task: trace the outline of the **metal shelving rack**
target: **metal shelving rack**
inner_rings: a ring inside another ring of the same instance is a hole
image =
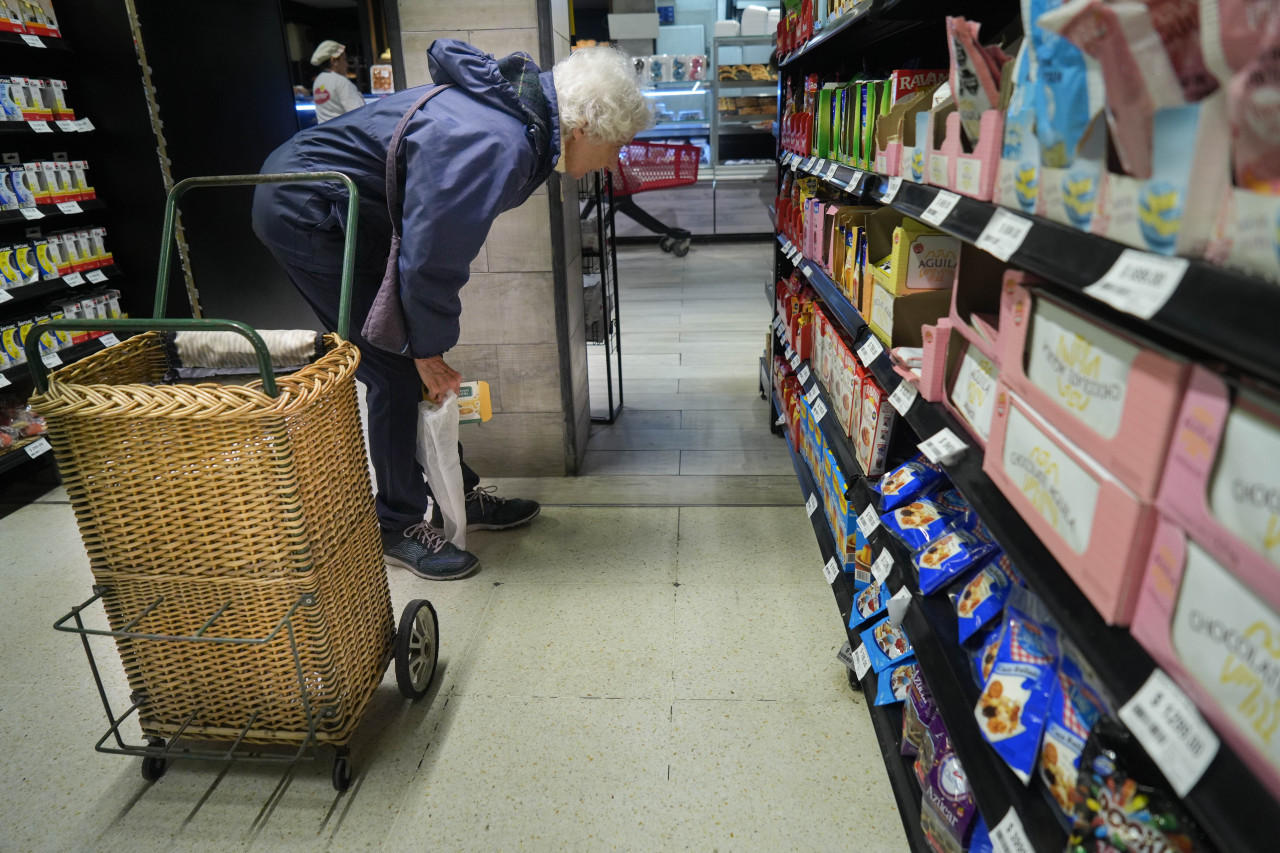
[[[594,398],[591,409],[593,422],[612,424],[623,407],[622,362],[616,244],[612,184],[601,170],[579,182],[579,199],[584,230],[583,260],[584,314],[588,352],[588,373],[597,374],[603,368],[605,383],[605,401],[604,414],[598,416]],[[594,236],[594,246],[589,245],[589,236]],[[593,289],[598,298],[588,295]]]
[[[712,61],[708,70],[712,85],[713,101],[711,111],[711,157],[713,166],[720,170],[724,159],[721,154],[721,137],[725,135],[749,135],[762,137],[758,140],[762,156],[771,156],[771,147],[763,139],[772,133],[769,127],[760,128],[751,126],[770,123],[774,117],[771,113],[757,116],[721,116],[720,98],[753,95],[777,97],[778,80],[756,81],[720,81],[718,77],[720,50],[725,47],[757,47],[774,45],[775,35],[761,36],[714,37],[712,48]]]

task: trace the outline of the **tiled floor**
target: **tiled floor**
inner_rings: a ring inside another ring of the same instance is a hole
[[[441,617],[442,650],[435,691],[416,704],[403,701],[389,678],[377,692],[351,747],[358,775],[347,795],[330,788],[328,758],[287,771],[178,762],[154,785],[141,780],[136,759],[97,754],[91,745],[106,727],[77,639],[49,630],[54,619],[88,595],[91,577],[61,490],[0,520],[0,537],[10,558],[0,572],[0,739],[0,851],[564,850],[851,850],[896,853],[907,848],[867,712],[833,656],[844,638],[784,447],[768,433],[766,407],[756,394],[755,371],[768,311],[762,292],[768,245],[698,246],[682,261],[648,248],[626,250],[621,261],[627,385],[626,406],[618,422],[595,432],[587,476],[574,479],[500,481],[501,490],[544,500],[544,514],[528,529],[469,537],[484,569],[465,581],[429,585],[397,570],[388,574],[395,606],[426,595]],[[115,650],[105,643],[100,658],[115,701],[126,693]]]

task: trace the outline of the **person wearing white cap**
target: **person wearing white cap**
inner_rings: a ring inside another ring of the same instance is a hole
[[[363,106],[365,102],[357,87],[346,77],[348,66],[344,45],[332,40],[324,40],[318,45],[311,58],[311,65],[323,68],[313,83],[312,93],[315,105],[317,122],[321,123]]]

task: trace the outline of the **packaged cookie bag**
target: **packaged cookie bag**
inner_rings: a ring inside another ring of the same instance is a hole
[[[937,714],[936,707],[918,666],[908,673],[907,692],[903,710],[903,727],[901,749],[902,755],[918,755],[928,734],[929,725]]]
[[[879,516],[883,525],[897,538],[914,551],[925,546],[948,530],[956,517],[955,513],[930,500],[919,499]]]
[[[930,727],[932,761],[922,781],[921,826],[927,842],[936,853],[964,853],[978,813],[977,807],[963,767],[952,749],[951,742],[939,716]]]
[[[918,664],[912,658],[909,662],[893,666],[878,676],[877,690],[874,705],[878,706],[905,702],[912,674],[918,669]]]
[[[858,629],[867,622],[885,613],[890,595],[888,591],[881,582],[876,582],[860,591],[855,597],[849,623],[850,629]]]
[[[1001,553],[969,581],[954,585],[950,595],[957,614],[958,638],[962,644],[987,625],[1000,616],[1013,589],[1021,583],[1007,555]]]
[[[975,683],[980,687],[985,687],[991,675],[1002,636],[1002,630],[991,630],[973,653],[971,659]]]
[[[1077,790],[1077,774],[1081,756],[1090,732],[1104,712],[1104,704],[1087,682],[1083,672],[1071,654],[1065,652],[1061,658],[1058,674],[1050,700],[1049,714],[1041,747],[1039,773],[1054,802],[1069,824],[1074,818],[1079,801]]]
[[[874,671],[879,675],[887,669],[896,661],[912,652],[911,645],[903,626],[893,626],[890,617],[886,616],[872,627],[862,631],[860,635],[866,648]]]
[[[943,471],[925,458],[923,454],[919,454],[886,474],[870,487],[880,495],[879,505],[881,512],[888,512],[916,498],[925,496],[939,483],[946,479]]]
[[[989,677],[975,707],[975,718],[984,737],[1024,784],[1028,784],[1036,761],[1057,672],[1058,654],[1057,630],[1050,624],[1043,604],[1026,590],[1019,589],[1011,596],[1006,609],[1006,618]]]
[[[955,578],[965,575],[985,561],[998,550],[994,543],[973,533],[963,530],[951,530],[913,554],[913,560],[918,572],[920,588],[925,595],[934,593]]]

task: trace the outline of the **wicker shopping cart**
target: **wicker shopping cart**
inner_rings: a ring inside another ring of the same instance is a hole
[[[428,693],[438,658],[438,625],[429,601],[413,600],[395,626],[359,418],[355,377],[360,353],[347,339],[358,203],[356,187],[345,175],[326,173],[188,179],[169,193],[153,319],[57,321],[35,325],[26,341],[38,393],[30,402],[48,420],[49,436],[90,561],[95,595],[59,620],[55,628],[80,634],[111,727],[95,746],[99,751],[142,756],[144,778],[158,779],[172,757],[286,763],[314,757],[320,744],[337,747],[332,784],[341,792],[351,781],[346,744],[393,657],[400,691],[413,700]],[[235,321],[163,319],[177,202],[193,187],[322,180],[343,182],[350,195],[338,334],[325,335],[322,355],[303,368],[277,378],[261,335]],[[247,384],[173,384],[169,379],[164,331],[229,330],[247,337],[257,355],[259,378]],[[134,336],[46,377],[35,345],[48,328],[132,332]],[[89,635],[114,637],[131,691],[130,707],[118,715],[112,707],[89,642]],[[90,628],[84,611],[100,601],[109,629]],[[121,725],[136,714],[143,743],[127,743]],[[288,750],[263,750],[265,744],[288,745]]]

